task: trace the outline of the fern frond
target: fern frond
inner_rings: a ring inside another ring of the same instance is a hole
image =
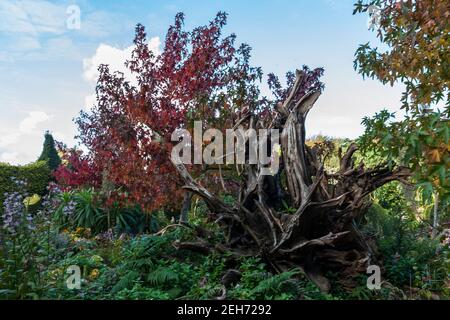
[[[151,284],[155,286],[161,285],[171,281],[177,281],[178,279],[178,274],[167,268],[161,267],[148,274],[147,279],[147,281]]]
[[[252,294],[262,294],[270,292],[277,292],[287,288],[288,287],[297,291],[297,288],[292,287],[292,281],[293,283],[292,277],[298,275],[300,271],[298,270],[289,271],[269,277],[263,280],[252,290]]]
[[[113,287],[111,292],[114,294],[119,292],[125,289],[127,289],[131,288],[134,283],[139,277],[139,273],[135,271],[131,271],[121,278]]]

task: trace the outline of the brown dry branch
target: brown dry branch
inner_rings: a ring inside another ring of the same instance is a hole
[[[262,168],[261,164],[245,164],[243,174],[244,182],[242,183],[237,203],[233,206],[226,205],[221,199],[196,182],[183,165],[176,165],[177,169],[186,184],[185,188],[203,198],[212,214],[226,231],[228,238],[224,246],[232,252],[243,252],[261,257],[279,272],[298,266],[325,292],[330,289],[330,282],[325,276],[328,271],[336,272],[341,276],[339,281],[346,289],[356,285],[356,276],[366,273],[367,265],[377,263],[376,249],[355,227],[355,222],[365,214],[368,204],[367,195],[384,184],[395,180],[406,181],[410,173],[407,168],[399,167],[392,169],[382,166],[366,170],[363,164],[355,167],[353,156],[358,147],[353,143],[341,158],[339,171],[332,174],[325,172],[324,167],[319,158],[305,143],[305,122],[307,115],[321,94],[320,90],[306,93],[298,102],[294,99],[305,77],[303,71],[296,71],[296,80],[287,99],[276,107],[277,114],[268,124],[253,115],[240,120],[238,123],[254,129],[279,129],[281,133],[281,144],[282,156],[279,173],[273,176],[265,176],[260,174]],[[177,243],[178,247],[207,253],[215,249],[204,240],[197,243]],[[291,214],[284,212],[279,204],[282,200],[295,209],[295,213]]]

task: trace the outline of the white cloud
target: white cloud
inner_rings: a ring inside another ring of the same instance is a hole
[[[96,104],[96,94],[90,94],[92,95],[88,95],[85,97],[84,108],[87,112],[88,111]]]
[[[34,37],[27,36],[23,36],[18,38],[14,45],[14,49],[17,50],[31,50],[40,49],[41,45],[38,39]]]
[[[131,58],[132,52],[135,46],[130,46],[126,48],[122,49],[106,44],[101,43],[97,48],[94,55],[92,57],[83,59],[83,76],[85,80],[93,86],[97,82],[99,75],[98,69],[99,65],[104,64],[109,65],[110,71],[113,72],[117,71],[123,73],[126,80],[130,81],[131,85],[137,85],[137,81],[136,78],[125,65],[125,62]],[[152,37],[149,42],[149,47],[155,55],[159,55],[161,42],[159,37]],[[96,94],[90,94],[85,97],[85,104],[84,109],[89,110],[96,104]]]
[[[357,124],[359,123],[354,121],[356,120],[349,116],[337,116],[333,117],[327,116],[329,117],[324,117],[321,122],[322,122],[323,125],[330,126],[351,126],[355,124]]]
[[[80,49],[72,40],[72,39],[66,36],[59,36],[47,40],[44,44],[43,50],[41,50],[38,52],[34,52],[26,56],[28,59],[35,60],[54,60],[60,58],[79,60],[81,57]]]
[[[11,60],[11,59],[6,52],[7,51],[0,51],[0,62],[10,62]]]
[[[135,78],[125,66],[125,62],[130,59],[134,46],[132,46],[122,49],[103,43],[98,46],[94,55],[89,58],[83,59],[83,67],[84,71],[83,75],[86,81],[93,84],[97,81],[99,74],[97,69],[99,65],[104,64],[109,65],[110,71],[113,72],[118,71],[123,73],[125,78],[133,83],[133,80],[135,83]],[[155,37],[149,40],[149,48],[157,55],[160,53],[160,45],[161,43],[159,37]]]
[[[68,31],[66,27],[66,21],[68,17],[66,10],[66,5],[60,4],[55,4],[49,1],[41,0],[0,0],[0,31],[4,36],[3,50],[0,54],[0,60],[13,61],[19,59],[45,60],[52,59],[61,55],[73,55],[74,50],[73,46],[68,47],[67,43],[63,43],[59,40],[61,36]],[[52,38],[41,45],[41,35]],[[56,42],[52,43],[55,38]]]
[[[81,7],[80,17],[81,25],[80,29],[70,29],[66,26],[71,13],[67,11],[70,2],[59,3],[43,0],[0,0],[0,33],[3,37],[2,51],[0,51],[0,61],[13,61],[18,59],[37,60],[52,60],[60,57],[81,59],[80,53],[80,47],[75,46],[69,36],[77,36],[87,38],[105,37],[114,33],[118,33],[131,25],[130,20],[120,14],[100,10],[90,11]]]
[[[29,113],[29,114],[26,118],[22,120],[19,126],[19,129],[21,133],[23,133],[28,134],[33,132],[36,128],[39,123],[44,122],[50,119],[50,116],[45,113],[46,112],[38,111],[34,111]]]
[[[130,58],[133,48],[133,46],[123,49],[116,48],[106,44],[100,44],[95,53],[93,57],[89,58],[83,59],[83,67],[84,71],[83,75],[85,80],[91,83],[96,83],[99,75],[98,70],[98,66],[102,64],[108,64],[111,71],[119,71],[123,73],[126,77],[130,79],[132,78],[131,74],[124,64],[126,60]]]
[[[21,7],[11,1],[2,1],[0,4],[0,31],[5,32],[16,32],[31,33],[35,33],[36,31],[33,25],[29,21],[27,12]]]
[[[108,12],[102,11],[97,11],[85,14],[82,10],[81,15],[81,28],[77,31],[86,36],[93,37],[104,37],[110,34],[119,32],[125,23],[126,18],[122,17],[119,18],[118,16]],[[121,21],[121,24],[117,23],[117,21]]]
[[[336,125],[337,126],[341,126],[350,125],[354,124],[354,120],[350,117],[338,116],[334,117],[332,117],[325,119],[324,120],[324,124],[332,126]]]
[[[18,155],[18,153],[16,152],[4,152],[0,154],[0,162],[12,163],[13,164],[19,162]]]
[[[16,143],[19,141],[20,137],[20,133],[16,132],[15,133],[3,134],[0,138],[0,148],[3,148]]]
[[[52,135],[56,141],[65,143],[66,144],[70,146],[76,144],[74,137],[75,132],[70,132],[71,130],[66,131],[68,132],[56,131],[52,131]]]
[[[66,7],[61,5],[54,4],[48,1],[40,0],[23,0],[19,1],[7,0],[2,0],[0,4],[0,31],[7,32],[36,34],[43,32],[45,33],[60,34],[65,31],[65,22],[67,18],[66,13]]]
[[[0,131],[0,162],[7,162],[13,164],[25,164],[36,160],[38,154],[42,147],[43,134],[45,127],[41,125],[48,122],[53,117],[42,111],[32,111],[27,114],[28,115],[17,124],[3,123]]]

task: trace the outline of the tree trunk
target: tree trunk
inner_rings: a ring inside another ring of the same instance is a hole
[[[433,217],[432,234],[432,238],[434,238],[436,237],[438,233],[439,221],[438,213],[439,207],[439,197],[437,193],[435,193],[434,196],[434,200]]]
[[[228,237],[225,245],[232,254],[261,256],[275,271],[280,272],[296,267],[303,269],[310,279],[326,292],[331,286],[325,275],[328,271],[339,272],[341,285],[348,288],[355,286],[357,277],[366,273],[368,265],[376,263],[375,246],[365,239],[355,226],[366,210],[368,203],[366,196],[375,189],[393,180],[405,181],[409,174],[409,170],[405,168],[398,168],[394,170],[381,166],[368,170],[362,164],[355,168],[352,156],[358,150],[355,144],[351,145],[341,159],[339,171],[331,174],[324,171],[324,167],[313,150],[305,146],[305,121],[308,113],[320,95],[321,91],[309,92],[299,98],[299,91],[305,78],[303,71],[297,71],[296,80],[285,102],[278,106],[276,115],[268,124],[252,115],[247,122],[247,128],[260,129],[279,129],[281,133],[282,158],[280,162],[280,174],[273,176],[261,175],[263,166],[259,164],[248,164],[244,165],[243,180],[237,204],[233,206],[226,205],[223,201],[195,181],[183,165],[175,166],[187,185],[184,187],[202,197],[217,220],[225,230]],[[281,210],[279,204],[281,200],[288,203],[295,211],[291,213]],[[267,135],[258,139],[271,139]],[[199,246],[204,247],[204,242],[200,242]]]
[[[180,215],[179,222],[182,224],[187,224],[188,222],[188,215],[191,208],[191,204],[193,195],[193,193],[187,190],[186,190],[183,197],[182,207],[180,211]]]

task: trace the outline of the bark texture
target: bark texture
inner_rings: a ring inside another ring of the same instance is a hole
[[[409,175],[409,169],[400,167],[392,169],[382,166],[366,169],[363,164],[355,167],[353,156],[358,147],[353,143],[341,157],[339,171],[334,173],[325,172],[324,167],[315,151],[305,145],[305,122],[307,115],[322,92],[308,92],[299,99],[297,93],[305,76],[302,71],[297,71],[296,80],[286,100],[282,103],[278,104],[276,114],[268,123],[248,114],[237,122],[247,128],[262,129],[279,129],[281,133],[281,147],[282,153],[279,172],[273,176],[261,175],[262,165],[245,164],[242,171],[243,179],[237,203],[233,206],[226,205],[223,201],[194,180],[183,165],[177,165],[177,169],[186,184],[185,188],[203,198],[217,222],[226,230],[227,241],[223,246],[236,255],[259,255],[276,271],[280,272],[298,266],[325,292],[330,289],[330,282],[326,277],[327,271],[338,272],[341,285],[348,288],[354,287],[357,275],[365,274],[368,265],[376,263],[376,248],[358,232],[355,222],[363,216],[367,207],[367,195],[380,186],[394,180],[404,181]],[[194,244],[177,244],[181,247],[188,247],[207,251],[212,250],[205,241]],[[287,203],[295,210],[289,213],[282,209],[282,202]],[[259,139],[270,139],[270,137],[259,137]]]

